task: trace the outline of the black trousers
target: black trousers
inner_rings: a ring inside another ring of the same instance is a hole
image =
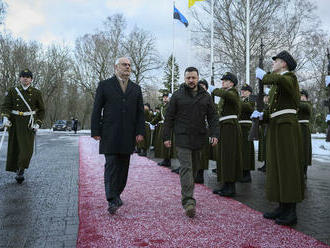
[[[106,163],[105,164],[104,179],[106,198],[109,202],[117,200],[119,198],[125,187],[127,182],[128,173],[130,158],[130,154],[105,154]]]

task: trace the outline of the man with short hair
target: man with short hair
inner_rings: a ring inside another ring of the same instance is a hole
[[[207,142],[207,133],[205,119],[206,118],[208,122],[210,130],[211,144],[216,145],[218,141],[219,132],[218,127],[218,117],[211,97],[198,83],[199,76],[197,68],[189,67],[184,71],[185,83],[181,85],[179,89],[175,92],[171,98],[165,118],[163,136],[164,143],[167,148],[172,147],[171,136],[172,130],[174,130],[176,150],[180,165],[180,176],[182,201],[182,205],[187,216],[191,218],[195,216],[195,211],[196,201],[193,196],[194,186],[194,179],[200,166],[200,162],[201,150]]]
[[[221,178],[222,186],[219,190],[214,190],[213,193],[223,196],[231,197],[236,194],[236,189],[235,184],[242,176],[242,166],[241,139],[241,130],[238,122],[238,118],[240,111],[240,100],[238,92],[235,87],[238,82],[237,78],[233,73],[227,72],[222,76],[222,89],[216,88],[211,92],[215,96],[221,97],[218,108],[220,119],[219,118],[220,125],[220,149],[219,153],[221,170],[218,170],[218,178]]]
[[[6,167],[6,171],[14,172],[18,173],[15,178],[20,185],[24,180],[24,171],[29,168],[29,164],[33,153],[35,136],[36,132],[42,124],[45,114],[45,108],[41,92],[37,89],[31,86],[33,79],[33,74],[28,68],[19,73],[20,81],[20,86],[10,88],[6,94],[4,101],[2,105],[1,115],[3,118],[3,124],[8,128],[9,132],[8,146]]]
[[[136,142],[140,144],[145,134],[145,127],[143,101],[141,87],[130,80],[131,64],[128,58],[123,57],[116,60],[115,69],[115,75],[109,79],[99,82],[96,92],[93,110],[91,120],[91,137],[100,141],[99,153],[105,155],[105,165],[104,178],[106,198],[108,202],[108,210],[110,214],[115,214],[118,208],[123,204],[120,196],[126,185],[130,159],[130,155],[133,153]]]
[[[264,85],[272,85],[270,92],[269,109],[262,114],[256,111],[252,115],[257,116],[264,122],[268,123],[268,127],[266,141],[266,161],[267,165],[266,176],[266,195],[269,201],[278,202],[279,206],[274,211],[265,213],[263,218],[274,219],[276,224],[283,225],[293,225],[297,223],[296,204],[304,199],[304,178],[303,167],[301,161],[302,150],[301,135],[298,122],[297,111],[300,98],[298,81],[294,71],[297,64],[291,55],[288,51],[283,51],[273,57],[273,65],[272,72],[267,74],[261,69],[257,67],[256,75]]]

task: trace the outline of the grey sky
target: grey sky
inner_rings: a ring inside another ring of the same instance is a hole
[[[127,0],[125,1],[117,0],[32,0],[11,0],[6,2],[9,4],[5,28],[10,31],[17,37],[21,37],[26,40],[36,40],[41,42],[46,45],[56,42],[64,43],[73,46],[76,38],[85,34],[92,32],[101,27],[103,22],[107,16],[117,13],[122,13],[128,21],[128,30],[130,30],[136,25],[151,32],[157,39],[157,47],[162,58],[166,61],[172,50],[172,35],[173,31],[172,27],[173,19],[173,1],[169,0]],[[175,44],[175,53],[178,59],[181,71],[188,65],[189,51],[187,44],[189,39],[188,29],[182,24],[175,20],[175,31],[176,35]],[[330,33],[330,0],[314,0],[318,7],[316,11],[322,22],[322,27],[326,32]],[[190,18],[188,6],[188,0],[176,0],[176,6],[186,17],[189,22]],[[192,54],[190,65],[194,65],[198,67],[200,64],[198,58]],[[197,2],[193,8],[198,8],[204,2]]]

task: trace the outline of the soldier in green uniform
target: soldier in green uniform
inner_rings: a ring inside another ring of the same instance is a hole
[[[163,131],[163,125],[169,101],[169,94],[164,92],[163,97],[163,104],[160,109],[160,110],[153,119],[150,123],[156,127],[155,131],[157,132],[155,136],[154,144],[155,148],[154,150],[155,154],[155,158],[163,158],[163,161],[159,162],[158,165],[167,167],[171,167],[171,162],[172,148],[167,148],[165,147],[162,139]]]
[[[259,127],[259,131],[258,150],[258,161],[263,162],[264,162],[264,165],[262,167],[258,168],[258,171],[265,172],[266,172],[266,139],[267,125],[269,124],[265,123],[261,123],[261,124]],[[265,88],[264,93],[265,94],[263,99],[264,101],[264,111],[268,111],[267,110],[269,107],[269,88]]]
[[[20,86],[10,88],[6,94],[2,105],[1,114],[3,118],[5,126],[9,128],[8,150],[7,154],[6,171],[15,172],[16,176],[15,178],[18,183],[22,183],[24,180],[24,170],[28,168],[33,153],[35,134],[38,129],[41,125],[45,115],[45,110],[41,92],[37,89],[31,86],[33,76],[30,70],[27,69],[20,72],[19,76],[20,78]]]
[[[200,168],[197,172],[197,176],[195,178],[195,183],[198,183],[203,184],[204,182],[204,170],[208,170],[209,168],[209,159],[210,151],[212,148],[213,147],[208,140],[209,139],[208,136],[206,138],[207,140],[204,145],[202,149],[200,162],[201,162]],[[204,88],[205,91],[208,91],[208,82],[204,79],[202,79],[198,81],[198,83],[199,85]],[[207,121],[206,119],[207,132],[209,132],[209,130]]]
[[[223,184],[222,188],[213,192],[222,196],[233,197],[236,193],[235,183],[242,178],[242,173],[243,169],[242,166],[241,137],[242,136],[240,127],[238,122],[238,118],[240,111],[240,100],[238,92],[235,87],[238,82],[237,78],[234,74],[227,72],[222,77],[222,88],[213,89],[212,95],[221,97],[219,104],[220,122],[220,155],[221,175],[218,174],[218,177],[221,176],[221,181]]]
[[[150,107],[149,103],[145,103],[144,106],[145,127],[145,136],[143,141],[137,144],[138,150],[141,151],[137,154],[140,156],[147,156],[147,152],[150,146],[151,139],[151,135],[150,122],[152,120],[152,116],[150,112]]]
[[[263,218],[274,219],[277,224],[282,225],[293,225],[297,223],[296,204],[304,199],[304,181],[303,168],[301,159],[302,153],[301,135],[298,121],[297,112],[300,98],[298,81],[296,76],[293,71],[296,67],[296,63],[292,56],[286,51],[281,51],[274,59],[272,73],[266,73],[258,67],[256,73],[257,78],[261,79],[264,85],[272,85],[269,95],[270,95],[269,110],[262,114],[256,111],[253,116],[259,116],[264,122],[268,122],[268,127],[266,141],[266,160],[267,164],[266,177],[266,195],[268,200],[274,202],[278,202],[279,206],[274,211],[265,213]]]
[[[250,171],[255,169],[255,153],[253,141],[249,141],[248,138],[249,134],[252,124],[250,117],[254,110],[254,103],[249,96],[252,94],[252,88],[246,83],[241,89],[241,112],[239,116],[239,123],[241,128],[242,134],[242,142],[241,140],[242,148],[243,172],[243,178],[239,181],[243,183],[247,183],[251,182],[251,175]]]
[[[310,126],[309,122],[311,117],[312,111],[312,106],[310,102],[308,100],[308,93],[305,89],[300,91],[301,96],[300,97],[300,101],[298,111],[298,120],[300,127],[302,135],[303,154],[302,155],[303,161],[303,165],[305,178],[307,178],[307,169],[310,164],[311,166],[312,158],[312,152],[311,135]]]

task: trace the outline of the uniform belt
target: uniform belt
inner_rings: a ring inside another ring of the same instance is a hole
[[[250,120],[241,120],[237,122],[241,123],[239,124],[245,124],[243,123],[252,124],[252,121]]]
[[[23,116],[30,116],[36,114],[36,111],[27,112],[23,112],[16,110],[12,110],[11,113],[16,115]]]
[[[298,112],[294,109],[282,109],[284,110],[277,111],[271,114],[270,117],[272,118],[285,114],[295,114]]]
[[[219,117],[219,122],[229,119],[236,119],[239,117],[236,115],[227,115],[229,116],[224,116],[220,118]]]
[[[298,120],[299,123],[309,123],[309,120]]]

